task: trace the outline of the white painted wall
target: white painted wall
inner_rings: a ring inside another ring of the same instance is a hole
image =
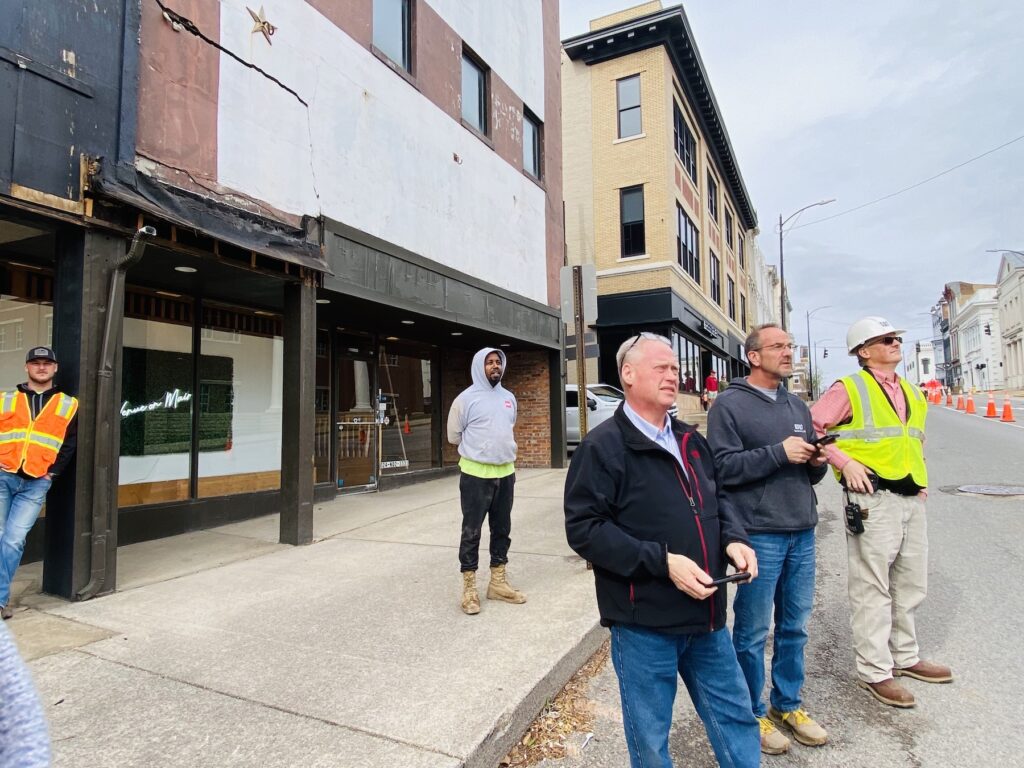
[[[447,266],[546,304],[545,192],[302,0],[280,0],[267,9],[268,19],[277,27],[272,46],[255,34],[244,1],[221,0],[221,43],[297,91],[310,108],[262,75],[222,54],[220,66],[218,129],[218,182],[293,214],[323,214]],[[503,71],[500,56],[517,54],[520,70],[533,61],[543,84],[538,0],[526,0],[523,9],[499,8],[520,3],[481,3],[488,11],[475,10],[477,3],[451,1],[454,18],[467,32],[480,28],[480,44],[469,43],[514,88],[529,87],[527,73],[520,87],[512,71]],[[493,31],[500,44],[481,32],[507,15],[518,22]],[[542,110],[542,102],[529,108]]]
[[[543,26],[541,0],[430,0],[429,4],[459,36],[517,94],[524,100],[528,108],[543,122],[544,118]]]

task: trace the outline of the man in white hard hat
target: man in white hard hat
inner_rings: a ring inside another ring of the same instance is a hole
[[[949,683],[953,678],[950,668],[920,658],[914,613],[925,597],[927,584],[927,544],[925,510],[927,479],[923,450],[927,400],[918,387],[900,378],[895,371],[902,357],[902,332],[882,317],[870,316],[853,323],[846,336],[849,354],[856,357],[861,370],[836,382],[811,409],[816,434],[834,433],[839,439],[824,450],[845,490],[851,619],[859,684],[880,702],[902,708],[915,706],[914,695],[894,678],[907,677],[930,683]]]

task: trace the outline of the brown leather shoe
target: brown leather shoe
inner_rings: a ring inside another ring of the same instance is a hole
[[[893,670],[893,674],[897,677],[904,676],[930,683],[950,683],[953,679],[951,669],[947,666],[924,660],[920,660],[918,663],[908,668],[898,668]]]
[[[908,708],[916,706],[914,696],[893,679],[892,678],[876,683],[870,683],[858,679],[858,684],[869,692],[874,698],[887,705],[900,708]]]

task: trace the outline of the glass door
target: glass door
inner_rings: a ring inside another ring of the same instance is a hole
[[[375,381],[375,363],[372,349],[364,339],[339,335],[338,352],[336,357],[337,397],[335,416],[335,436],[336,481],[339,490],[376,490],[378,481],[379,425]]]

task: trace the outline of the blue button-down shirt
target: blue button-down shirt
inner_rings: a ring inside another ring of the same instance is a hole
[[[659,429],[641,417],[626,402],[623,408],[625,414],[636,427],[646,436],[671,454],[685,473],[686,469],[681,456],[679,445],[671,428],[671,419],[666,412],[664,425]]]

